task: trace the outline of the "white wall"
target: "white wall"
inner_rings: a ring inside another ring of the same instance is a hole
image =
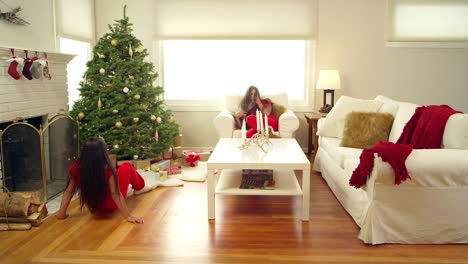
[[[363,98],[372,98],[379,94],[385,95],[398,100],[413,102],[419,104],[447,104],[459,110],[468,111],[468,88],[468,74],[464,73],[468,67],[468,49],[386,48],[385,43],[386,13],[386,0],[320,0],[318,10],[318,28],[316,70],[331,68],[340,70],[342,77],[342,90],[338,91],[335,100],[341,95],[347,95]],[[128,3],[127,14],[134,25],[134,33],[152,53],[151,44],[154,30],[151,28],[154,21],[151,0],[124,1],[100,0],[96,2],[97,34],[98,38],[108,31],[107,25],[122,16],[122,5]],[[213,147],[217,141],[217,135],[211,123],[217,112],[175,112],[175,119],[181,126],[181,130],[184,135],[184,147]],[[296,137],[301,146],[307,147],[307,127],[302,113],[297,113],[301,123]],[[316,111],[322,104],[322,91],[316,91]]]
[[[19,16],[31,24],[30,25],[22,26],[10,24],[0,20],[0,46],[5,46],[32,50],[47,51],[56,51],[55,32],[53,18],[53,0],[27,0],[21,1],[7,0],[3,0],[4,3],[13,8],[19,5],[22,7],[22,11],[20,11]],[[0,8],[4,13],[9,9],[2,3],[0,3]]]
[[[385,46],[386,10],[386,1],[382,0],[321,0],[319,7],[319,36],[317,48],[317,69],[332,68],[339,69],[342,76],[342,90],[338,91],[337,95],[347,95],[363,98],[374,98],[377,94],[382,94],[398,100],[413,102],[419,104],[447,104],[459,110],[468,111],[468,88],[468,76],[466,72],[468,65],[468,49],[416,48],[394,48]],[[319,92],[316,98],[316,107],[322,105],[323,95]]]

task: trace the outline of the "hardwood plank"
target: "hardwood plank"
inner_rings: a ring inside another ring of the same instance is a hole
[[[71,218],[62,221],[56,220],[53,216],[46,219],[42,225],[29,231],[12,231],[0,232],[0,263],[7,263],[383,263],[468,263],[468,245],[405,245],[391,244],[375,246],[365,245],[357,237],[360,229],[342,207],[319,174],[312,172],[310,190],[310,222],[302,222],[302,202],[300,197],[238,196],[220,196],[216,198],[216,220],[208,221],[207,210],[206,183],[186,183],[184,187],[158,188],[148,193],[129,198],[127,202],[132,212],[145,218],[145,224],[135,225],[126,222],[118,212],[99,217],[93,216],[86,210],[81,211],[78,200],[73,202],[70,208]]]

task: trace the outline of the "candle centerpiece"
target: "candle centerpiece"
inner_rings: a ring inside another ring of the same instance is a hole
[[[268,119],[266,113],[264,118],[262,117],[263,113],[257,109],[256,112],[257,132],[251,138],[247,138],[246,133],[246,124],[244,118],[242,125],[242,144],[238,148],[241,150],[247,149],[252,143],[257,145],[264,153],[268,152],[267,146],[272,144],[269,139]]]

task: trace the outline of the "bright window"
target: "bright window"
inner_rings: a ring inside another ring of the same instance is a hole
[[[309,56],[307,40],[166,40],[162,42],[163,78],[163,85],[165,89],[165,99],[169,101],[186,100],[221,100],[225,94],[243,94],[249,86],[253,85],[259,88],[262,94],[281,92],[287,92],[289,100],[306,101],[307,95],[307,76]]]
[[[91,58],[91,47],[90,43],[64,38],[60,38],[60,52],[77,55],[67,65],[68,91],[69,110],[71,109],[75,101],[77,101],[79,94],[80,81],[81,81],[86,70],[86,65],[87,61]]]

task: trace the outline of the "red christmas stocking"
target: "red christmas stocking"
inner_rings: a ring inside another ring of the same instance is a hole
[[[13,79],[18,80],[20,79],[20,74],[17,70],[18,62],[15,60],[13,60],[10,64],[8,69],[8,73]]]
[[[9,64],[8,74],[13,78],[16,80],[19,80],[20,78],[20,74],[17,70],[17,68],[18,64],[19,64],[17,60],[18,60],[14,54],[14,49],[11,49],[12,58],[9,60],[7,61],[11,61],[10,66]]]
[[[31,72],[30,70],[33,63],[33,61],[31,59],[27,58],[26,57],[22,73],[28,80],[32,80],[33,77]]]

